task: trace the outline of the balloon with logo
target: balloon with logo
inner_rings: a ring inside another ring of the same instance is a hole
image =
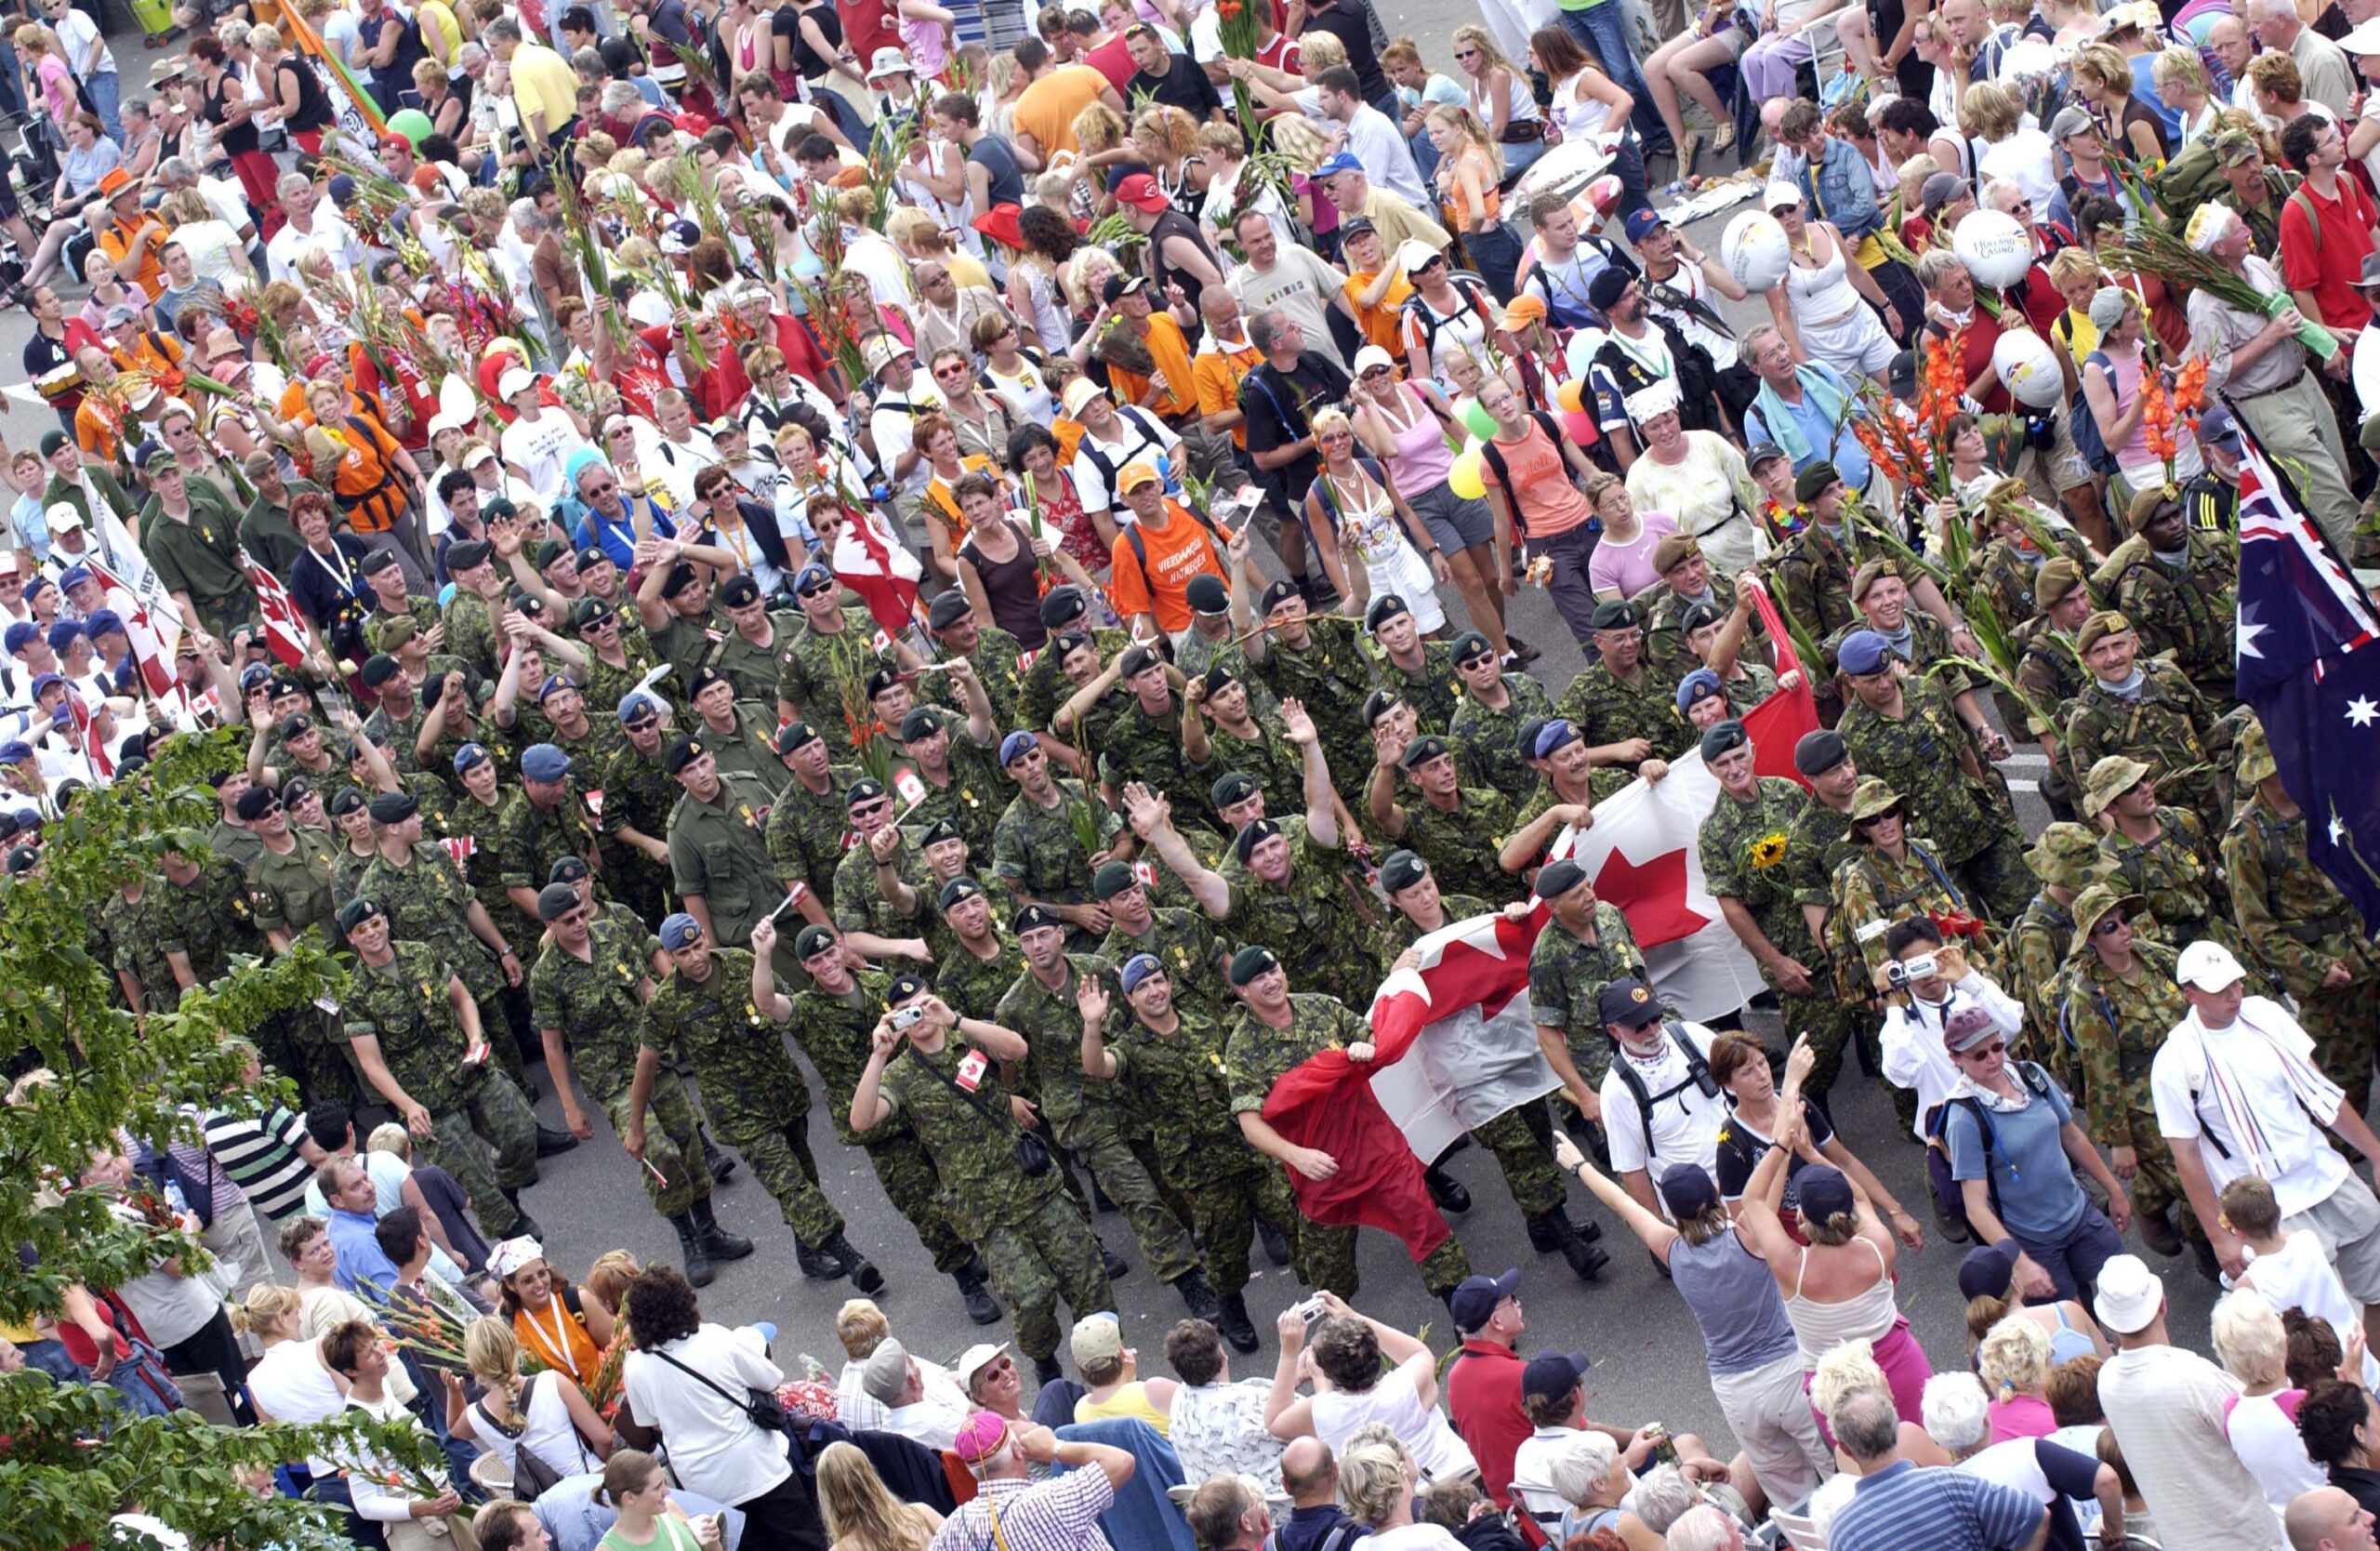
[[[1790,265],[1790,242],[1780,223],[1765,210],[1750,210],[1738,214],[1726,228],[1719,245],[1719,259],[1736,282],[1749,291],[1765,291],[1783,279]]]
[[[1448,476],[1449,487],[1457,497],[1465,499],[1477,499],[1484,497],[1485,487],[1480,444],[1474,439],[1452,461]]]
[[[1977,285],[1996,290],[2020,283],[2034,259],[2029,231],[2004,211],[1979,208],[1962,219],[1951,236],[1952,251],[1964,261]]]
[[[2040,335],[2027,328],[2004,332],[1993,347],[1992,368],[1999,381],[2019,404],[2037,411],[2054,409],[2064,392],[2061,373],[2048,345]]]

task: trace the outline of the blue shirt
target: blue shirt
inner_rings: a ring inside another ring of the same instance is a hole
[[[1905,1459],[1858,1480],[1851,1502],[1835,1515],[1827,1539],[1831,1551],[1906,1551],[1918,1546],[1929,1551],[2010,1551],[2026,1544],[2041,1522],[2043,1507],[2020,1492],[1949,1468],[1920,1468]]]
[[[2042,1075],[2049,1089],[2046,1097],[2028,1088],[2029,1102],[2022,1110],[2005,1111],[1985,1107],[1985,1119],[1992,1129],[1989,1166],[1999,1198],[1997,1214],[2009,1233],[2021,1239],[2046,1244],[2064,1239],[2082,1218],[2088,1205],[2062,1146],[2060,1129],[2071,1117],[2070,1104],[2053,1078]],[[1944,1130],[1954,1180],[1985,1179],[1987,1151],[1975,1115],[1964,1103],[1948,1108]],[[2013,1062],[2008,1075],[2022,1084],[2023,1077]]]
[[[394,1286],[399,1269],[381,1250],[375,1235],[375,1217],[335,1208],[329,1216],[327,1231],[335,1251],[334,1281],[341,1290],[355,1294],[360,1282],[367,1279],[385,1292]]]
[[[1811,367],[1830,379],[1844,395],[1852,409],[1840,427],[1834,426],[1812,395],[1805,391],[1799,405],[1790,405],[1803,443],[1810,449],[1810,457],[1795,460],[1796,471],[1821,457],[1830,457],[1849,489],[1866,492],[1871,480],[1871,459],[1849,424],[1853,414],[1866,412],[1858,407],[1853,391],[1833,369],[1814,363]],[[1746,444],[1777,440],[1764,424],[1757,404],[1745,411]]]
[[[1818,163],[1804,165],[1795,179],[1815,217],[1832,223],[1854,246],[1883,225],[1871,172],[1858,148],[1848,141],[1829,137]]]

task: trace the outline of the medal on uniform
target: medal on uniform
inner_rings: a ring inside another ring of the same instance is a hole
[[[972,1094],[977,1090],[989,1063],[987,1055],[981,1049],[971,1049],[958,1066],[953,1080],[963,1091]]]

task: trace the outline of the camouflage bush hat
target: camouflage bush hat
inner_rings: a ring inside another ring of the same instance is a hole
[[[2101,855],[2095,831],[2079,823],[2060,822],[2046,826],[2025,857],[2036,874],[2047,884],[2078,892],[2091,885]]]
[[[2151,771],[2146,763],[2123,755],[2107,755],[2096,762],[2085,778],[2082,807],[2085,816],[2096,819],[2112,801],[2140,783]]]
[[[2127,921],[2146,912],[2146,902],[2139,895],[2120,892],[2119,886],[2111,882],[2100,882],[2092,884],[2079,895],[2071,908],[2075,923],[2075,932],[2069,956],[2079,956],[2086,951],[2101,920],[2112,912],[2122,912]]]
[[[1861,777],[1855,789],[1849,815],[1853,823],[1855,834],[1861,822],[1897,812],[1906,818],[1907,807],[1905,800],[1879,776]]]
[[[2235,776],[2241,789],[2252,788],[2277,775],[2277,765],[2260,724],[2250,721],[2241,730],[2234,744]]]

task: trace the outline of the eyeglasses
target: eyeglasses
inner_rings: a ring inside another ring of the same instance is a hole
[[[634,427],[626,425],[616,425],[607,429],[605,433],[607,438],[615,438],[632,435]]]
[[[615,482],[605,482],[595,486],[589,487],[585,492],[588,496],[600,497],[614,493],[618,487]]]
[[[263,807],[256,816],[259,820],[270,817],[284,812],[284,805],[281,802],[276,801]]]
[[[1997,1040],[1956,1053],[1962,1060],[1977,1061],[2004,1053],[2006,1045],[2004,1041]]]
[[[947,365],[934,368],[932,375],[939,378],[953,378],[963,377],[968,369],[963,363],[954,363]]]
[[[1479,58],[1479,50],[1474,49],[1456,49],[1453,56],[1457,60]]]
[[[1358,374],[1358,380],[1368,381],[1393,375],[1394,367],[1384,365],[1377,365],[1366,369]]]
[[[854,819],[879,816],[890,811],[892,804],[889,799],[851,810],[850,816]]]

